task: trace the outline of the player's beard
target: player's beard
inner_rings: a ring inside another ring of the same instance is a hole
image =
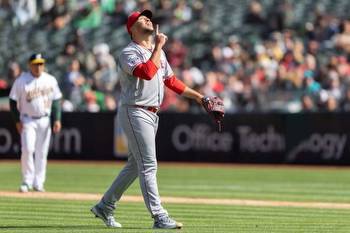
[[[154,29],[147,28],[143,28],[143,30],[144,34],[148,35],[152,35],[154,31]]]

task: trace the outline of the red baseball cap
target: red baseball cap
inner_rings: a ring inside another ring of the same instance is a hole
[[[143,15],[150,19],[152,19],[152,15],[153,15],[151,11],[149,10],[145,10],[141,12],[137,11],[131,13],[128,18],[126,26],[128,32],[131,36],[131,30],[130,30],[133,25],[141,15]]]

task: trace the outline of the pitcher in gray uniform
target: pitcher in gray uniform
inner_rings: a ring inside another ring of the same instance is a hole
[[[116,221],[114,217],[115,206],[125,191],[133,182],[138,176],[145,204],[154,220],[153,228],[170,229],[181,228],[182,224],[170,218],[167,212],[162,206],[158,190],[156,175],[157,171],[156,148],[155,140],[159,118],[157,114],[163,99],[165,86],[181,95],[196,100],[200,105],[202,100],[203,95],[186,86],[183,82],[176,78],[170,66],[162,49],[167,40],[167,36],[160,32],[157,24],[155,29],[151,21],[152,16],[152,12],[148,10],[140,12],[133,12],[128,18],[126,27],[132,41],[121,52],[119,58],[119,62],[121,89],[120,106],[118,110],[118,120],[122,127],[128,139],[129,154],[127,162],[125,166],[101,199],[91,210],[95,216],[101,218],[108,227],[121,227],[121,224]]]

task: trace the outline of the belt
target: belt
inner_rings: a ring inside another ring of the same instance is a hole
[[[154,113],[157,113],[160,109],[159,107],[151,106],[145,106],[137,105],[133,105],[133,107],[136,107],[144,109],[150,111]]]
[[[47,114],[40,116],[30,116],[27,114],[23,114],[24,117],[28,117],[34,119],[40,119],[44,117],[48,117],[48,114]]]

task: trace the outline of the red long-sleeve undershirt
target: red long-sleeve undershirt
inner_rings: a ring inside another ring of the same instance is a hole
[[[133,75],[142,79],[149,80],[150,80],[154,77],[158,70],[158,67],[150,60],[147,61],[147,62],[139,64],[133,71]],[[181,80],[177,79],[175,75],[172,75],[172,76],[165,79],[164,83],[168,88],[172,90],[178,94],[182,94],[185,90],[186,86]]]
[[[175,92],[180,95],[183,93],[186,87],[186,86],[181,80],[177,79],[175,75],[174,75],[170,77],[166,79],[165,79],[164,83],[167,87]]]
[[[151,80],[157,72],[158,71],[158,67],[154,64],[152,60],[148,60],[147,62],[143,63],[140,64],[136,66],[133,72],[133,75],[142,79],[149,80]]]

